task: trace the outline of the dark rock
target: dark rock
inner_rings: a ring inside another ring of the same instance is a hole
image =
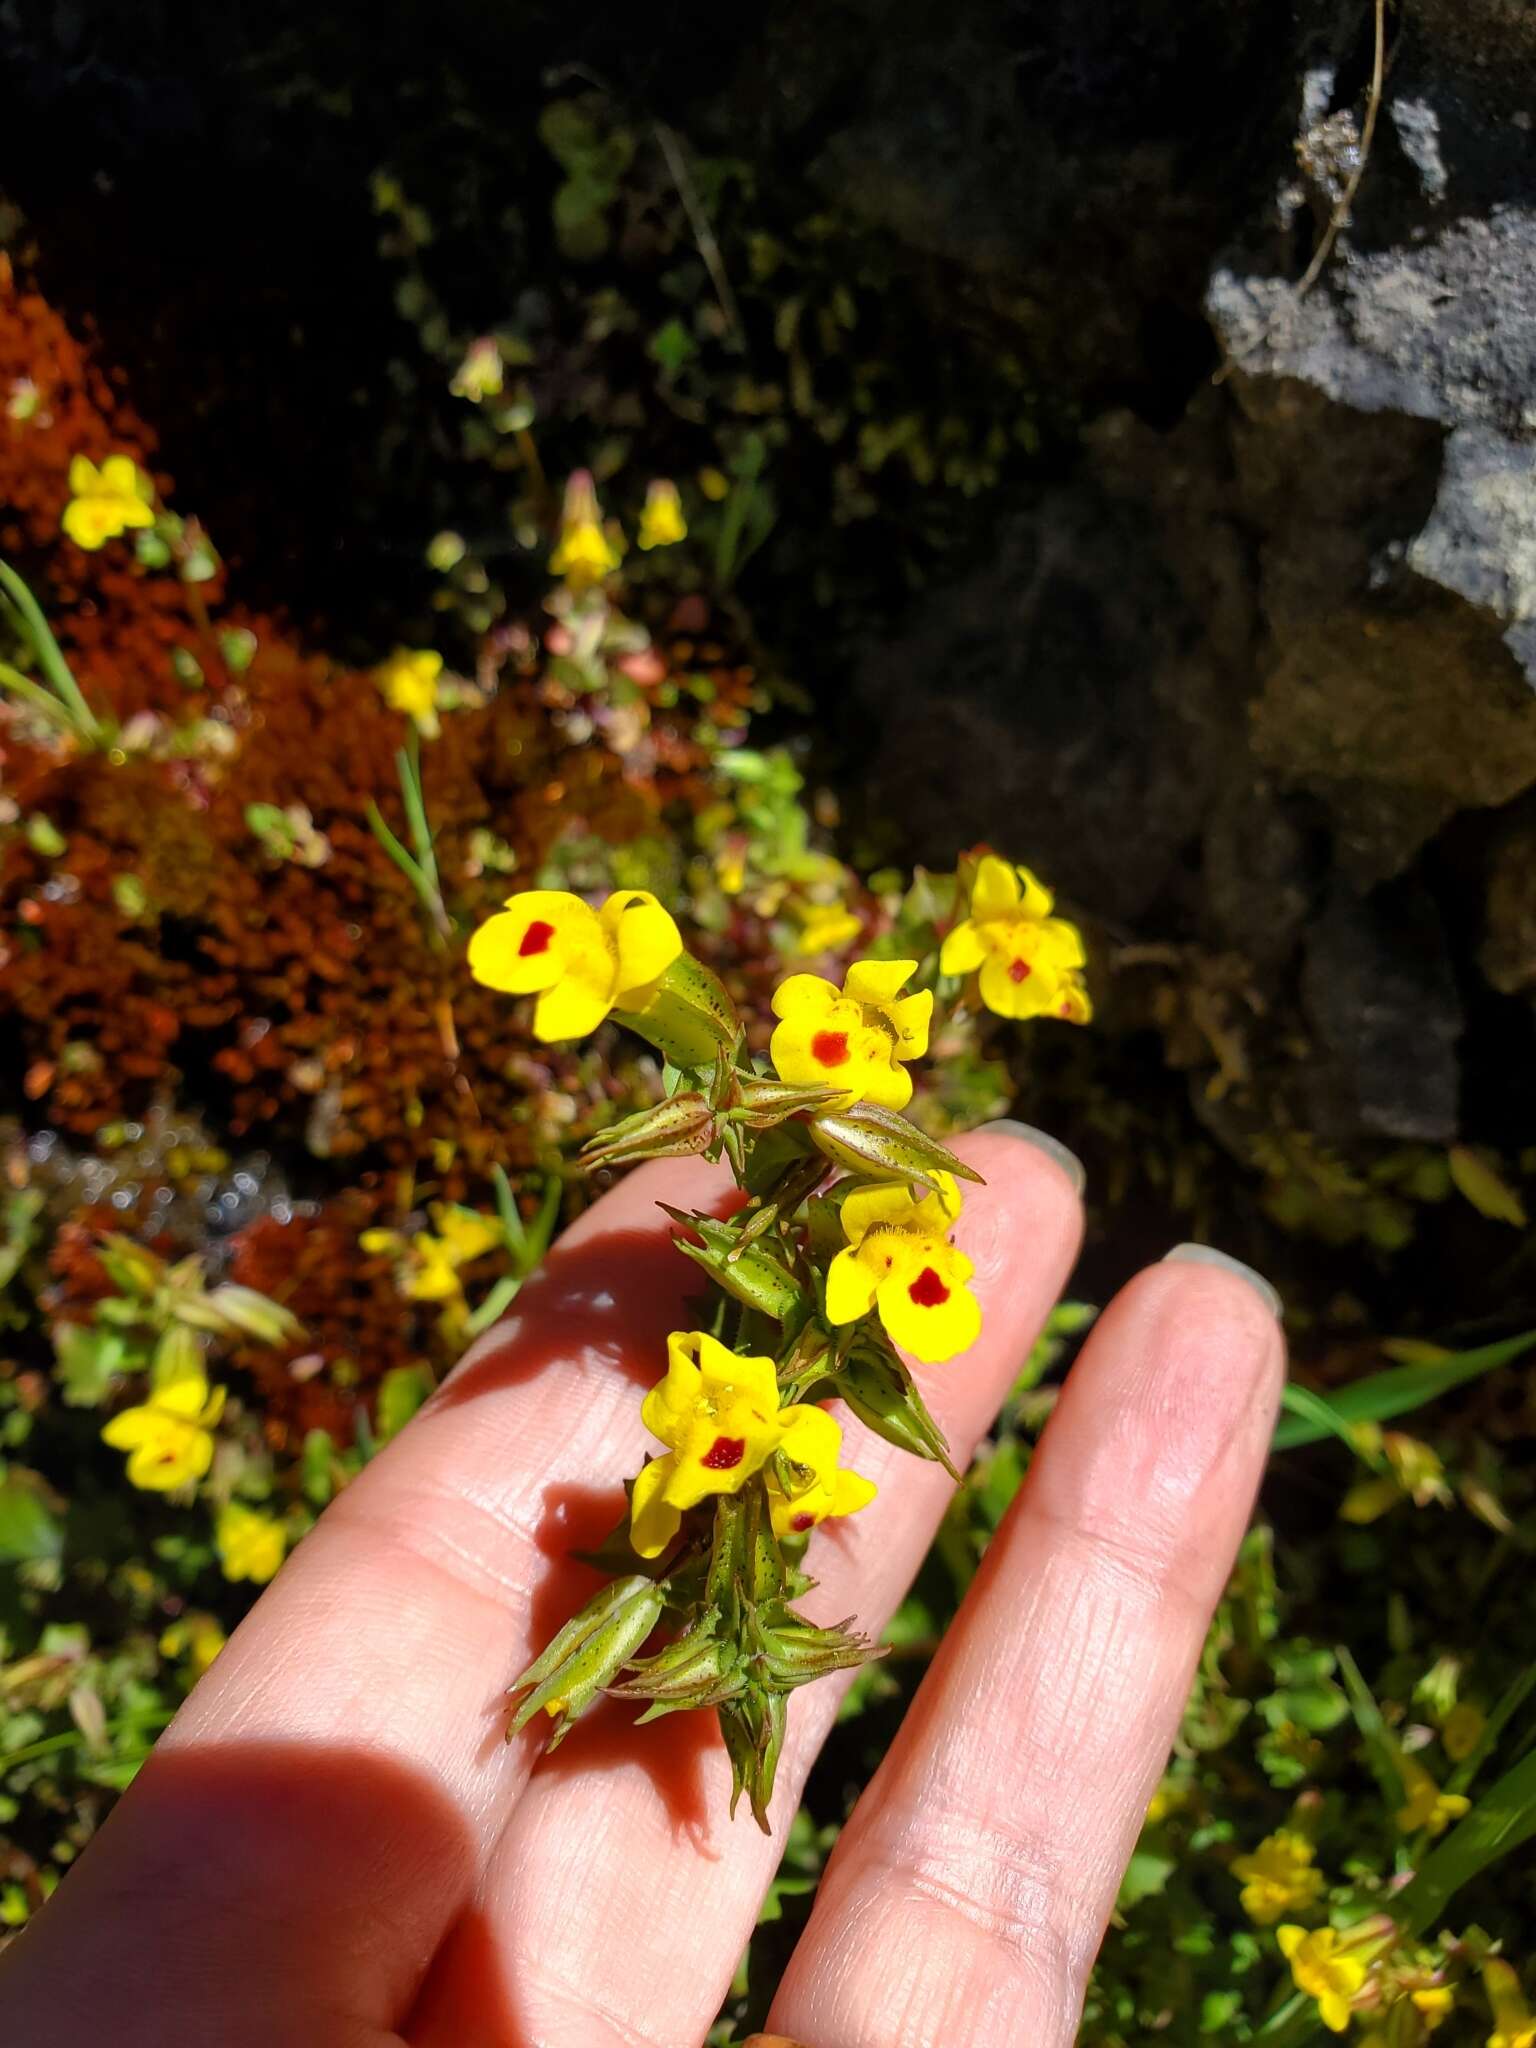
[[[1325,1139],[1350,1138],[1360,1133],[1443,1144],[1457,1136],[1460,1078],[1455,1046],[1464,1022],[1439,916],[1425,891],[1398,886],[1362,900],[1341,887],[1308,933],[1302,981],[1303,1001],[1317,1040],[1317,1056],[1308,1065],[1297,1097],[1300,1126]]]

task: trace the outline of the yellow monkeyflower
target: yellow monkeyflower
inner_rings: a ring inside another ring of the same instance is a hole
[[[834,1085],[846,1090],[843,1107],[865,1100],[898,1112],[911,1100],[913,1081],[902,1062],[923,1056],[927,1049],[933,998],[929,990],[902,997],[899,991],[918,965],[914,960],[861,961],[848,968],[841,991],[818,975],[793,974],[776,989],[771,1006],[779,1022],[772,1035],[769,1052],[780,1078],[793,1084]]]
[[[642,551],[672,545],[686,538],[688,530],[677,487],[673,482],[666,480],[652,481],[648,488],[637,536],[638,545]]]
[[[1365,1985],[1369,1964],[1364,1956],[1341,1948],[1341,1937],[1333,1927],[1310,1932],[1294,1924],[1277,1928],[1277,1941],[1299,1991],[1317,2002],[1322,2023],[1331,2031],[1342,2034],[1349,2025],[1351,2001]]]
[[[71,496],[61,520],[63,532],[81,548],[92,552],[130,528],[143,528],[153,525],[154,485],[139,469],[129,456],[118,454],[108,456],[99,468],[82,454],[72,458],[67,479]]]
[[[409,717],[425,738],[436,738],[439,732],[438,703],[439,683],[444,664],[442,655],[433,650],[411,650],[397,647],[388,658],[374,670],[374,677],[390,708]]]
[[[578,592],[595,585],[619,566],[622,546],[616,545],[617,531],[603,523],[591,473],[582,469],[571,476],[566,489],[559,540],[550,562],[550,571]]]
[[[452,394],[478,404],[488,397],[499,396],[504,388],[503,361],[497,341],[493,336],[481,336],[471,343],[450,384]]]
[[[248,1580],[259,1585],[272,1580],[284,1558],[287,1539],[283,1524],[278,1519],[232,1500],[219,1510],[215,1525],[215,1545],[225,1577],[231,1581]]]
[[[1396,1825],[1404,1835],[1427,1829],[1431,1838],[1438,1837],[1454,1821],[1466,1814],[1470,1807],[1470,1800],[1466,1796],[1442,1792],[1429,1773],[1412,1759],[1399,1757],[1399,1770],[1403,1780],[1406,1802],[1395,1816]]]
[[[196,1675],[200,1676],[208,1669],[227,1641],[223,1628],[212,1615],[195,1611],[185,1615],[165,1628],[159,1639],[159,1649],[163,1656],[174,1659],[186,1655]]]
[[[1285,1912],[1305,1911],[1315,1904],[1326,1888],[1323,1874],[1313,1868],[1314,1846],[1303,1836],[1291,1830],[1281,1830],[1265,1838],[1251,1854],[1235,1859],[1231,1870],[1243,1883],[1240,1900],[1246,1913],[1258,1926],[1273,1926]]]
[[[948,1231],[960,1213],[961,1199],[953,1176],[940,1171],[934,1175],[934,1192],[920,1196],[905,1184],[890,1182],[856,1187],[843,1201],[840,1220],[849,1245],[834,1257],[827,1276],[826,1310],[832,1324],[848,1324],[875,1308],[890,1339],[928,1364],[948,1359],[970,1347],[981,1328],[981,1306],[966,1284],[975,1270],[971,1261],[949,1242]]]
[[[1456,2000],[1454,1990],[1448,1986],[1431,1986],[1411,1991],[1408,1999],[1423,2021],[1425,2031],[1433,2033],[1451,2014]]]
[[[1087,957],[1078,927],[1053,915],[1054,897],[1029,870],[988,855],[979,862],[971,889],[968,915],[947,934],[940,953],[941,972],[960,975],[978,970],[981,1001],[996,1014],[1016,1019],[1053,1015],[1081,1025],[1091,1021],[1092,1011],[1082,972]]]
[[[145,1490],[168,1492],[202,1478],[211,1466],[214,1448],[213,1429],[224,1409],[225,1389],[211,1388],[200,1368],[168,1376],[153,1386],[147,1402],[125,1409],[110,1419],[100,1432],[103,1440],[114,1448],[129,1452],[126,1473],[131,1484]]]
[[[1447,1755],[1453,1762],[1461,1762],[1471,1755],[1481,1741],[1487,1724],[1487,1717],[1481,1708],[1472,1701],[1463,1701],[1454,1706],[1446,1716],[1441,1727],[1441,1741]]]
[[[1522,1994],[1518,1977],[1514,1969],[1500,1958],[1491,1957],[1482,1963],[1482,1974],[1494,2021],[1494,2030],[1487,2039],[1487,2048],[1536,2048],[1536,2023]]]
[[[624,890],[610,894],[599,913],[574,893],[535,890],[516,894],[472,936],[467,953],[470,971],[480,983],[506,993],[538,996],[533,1023],[534,1035],[544,1043],[581,1037],[594,1030],[613,1008],[640,1008],[651,986],[683,951],[682,938],[672,917],[648,891]]]
[[[795,1427],[793,1451],[786,1449],[769,1468],[767,1483],[773,1529],[780,1539],[806,1534],[824,1519],[857,1513],[876,1496],[876,1486],[857,1472],[837,1466],[843,1434],[838,1424],[824,1409],[807,1406]]]
[[[843,905],[834,903],[797,905],[794,910],[802,926],[793,943],[795,955],[806,957],[839,950],[858,938],[862,930],[862,920]]]
[[[738,1356],[705,1332],[673,1333],[668,1339],[668,1369],[665,1378],[646,1395],[641,1411],[646,1427],[668,1447],[666,1454],[647,1463],[633,1484],[630,1539],[641,1557],[657,1557],[677,1532],[683,1512],[712,1494],[734,1493],[779,1450],[796,1463],[811,1465],[826,1452],[821,1426],[809,1420],[821,1412],[803,1404],[780,1409],[776,1370],[771,1358]]]

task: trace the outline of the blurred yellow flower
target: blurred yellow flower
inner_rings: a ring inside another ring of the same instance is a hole
[[[61,521],[64,533],[81,548],[92,552],[130,528],[143,528],[153,525],[154,485],[127,455],[117,454],[108,456],[99,468],[82,454],[72,458],[68,475],[70,496]]]
[[[145,1490],[168,1492],[203,1478],[211,1466],[214,1448],[213,1428],[222,1413],[225,1400],[224,1388],[211,1389],[201,1370],[180,1372],[153,1386],[147,1401],[119,1412],[101,1430],[102,1439],[113,1448],[129,1452],[126,1473],[131,1484]]]
[[[961,1199],[953,1176],[941,1171],[934,1174],[934,1191],[926,1195],[895,1181],[854,1187],[841,1206],[841,1224],[849,1245],[834,1257],[826,1281],[826,1313],[833,1325],[844,1325],[875,1309],[888,1336],[927,1364],[945,1360],[969,1348],[980,1332],[982,1310],[966,1283],[975,1271],[971,1261],[949,1242],[948,1231],[961,1212]]]
[[[918,965],[914,960],[861,961],[848,968],[841,991],[832,983],[809,973],[790,976],[775,992],[771,1006],[779,1021],[770,1042],[770,1055],[780,1078],[793,1084],[826,1085],[845,1089],[844,1106],[867,1100],[890,1110],[903,1110],[911,1098],[914,1083],[902,1062],[921,1057],[927,1050],[933,998],[929,990],[902,997],[899,990]]]
[[[1282,1954],[1289,1963],[1297,1989],[1317,2002],[1322,2023],[1331,2031],[1342,2034],[1349,2025],[1351,2000],[1364,1987],[1369,1967],[1364,1957],[1341,1949],[1341,1937],[1335,1929],[1325,1928],[1309,1932],[1297,1925],[1280,1925],[1276,1936]]]
[[[195,1673],[200,1676],[208,1669],[227,1641],[224,1630],[214,1617],[205,1613],[195,1612],[184,1615],[165,1629],[158,1640],[162,1656],[173,1659],[187,1656]]]
[[[1494,2020],[1494,2030],[1487,2038],[1487,2048],[1536,2048],[1536,2025],[1525,1999],[1515,1970],[1500,1958],[1491,1957],[1482,1963],[1482,1973]]]
[[[1273,1926],[1285,1912],[1305,1911],[1316,1903],[1326,1888],[1322,1873],[1313,1868],[1314,1848],[1305,1837],[1291,1830],[1281,1830],[1265,1838],[1251,1854],[1233,1860],[1233,1874],[1242,1881],[1241,1906],[1258,1926]]]
[[[1475,1750],[1482,1738],[1487,1724],[1486,1715],[1474,1702],[1459,1702],[1446,1716],[1441,1729],[1441,1741],[1447,1755],[1454,1762],[1464,1761]]]
[[[574,893],[536,890],[516,894],[471,937],[467,954],[470,970],[477,982],[506,993],[538,996],[533,1019],[534,1035],[544,1043],[579,1038],[595,1030],[613,1008],[639,1008],[653,983],[683,951],[682,938],[672,917],[650,892],[624,889],[609,896],[599,913]]]
[[[583,469],[574,473],[567,484],[559,540],[550,562],[550,571],[578,593],[596,584],[618,567],[621,557],[621,534],[603,523],[591,473]]]
[[[1398,1761],[1407,1801],[1395,1816],[1397,1828],[1406,1835],[1426,1829],[1431,1838],[1438,1837],[1449,1825],[1469,1812],[1470,1800],[1462,1795],[1442,1792],[1428,1772],[1412,1759],[1400,1757]]]
[[[642,551],[675,544],[686,537],[688,530],[677,487],[672,481],[658,480],[649,484],[637,536],[638,545]]]
[[[1078,927],[1053,915],[1054,897],[1027,868],[1015,867],[990,854],[980,860],[972,883],[968,915],[947,934],[941,950],[940,967],[945,974],[966,974],[978,970],[982,1003],[997,1014],[1017,1020],[1050,1015],[1083,1025],[1091,1021],[1092,1011],[1082,972],[1087,957]]]
[[[807,904],[795,907],[802,926],[792,943],[795,955],[806,957],[839,950],[855,941],[862,932],[862,920],[842,904]]]
[[[471,343],[450,384],[451,393],[478,404],[486,398],[500,395],[504,387],[503,362],[495,337],[481,336]]]
[[[390,708],[410,718],[424,737],[435,738],[440,730],[438,711],[439,684],[444,664],[442,655],[433,650],[410,650],[398,648],[374,672],[374,678]]]
[[[282,1521],[233,1500],[220,1509],[215,1522],[215,1544],[225,1578],[234,1581],[246,1580],[263,1585],[273,1578],[284,1559],[287,1537]]]

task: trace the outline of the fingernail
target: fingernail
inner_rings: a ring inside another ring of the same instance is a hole
[[[1083,1193],[1086,1183],[1086,1171],[1082,1163],[1073,1152],[1052,1135],[1018,1120],[998,1119],[978,1127],[977,1135],[997,1134],[1031,1145],[1053,1161],[1066,1175],[1078,1196]]]
[[[1184,1242],[1166,1253],[1164,1262],[1186,1263],[1209,1266],[1228,1272],[1250,1285],[1278,1320],[1283,1316],[1283,1302],[1276,1288],[1254,1269],[1233,1257],[1207,1245]]]

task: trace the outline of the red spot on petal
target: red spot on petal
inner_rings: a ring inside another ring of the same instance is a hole
[[[546,921],[534,920],[530,924],[521,941],[518,950],[520,958],[539,955],[547,951],[556,928]]]
[[[816,1522],[816,1517],[810,1513],[803,1513],[793,1517],[790,1526],[794,1533],[804,1533],[814,1527]]]
[[[722,1436],[716,1439],[700,1461],[706,1469],[717,1471],[732,1470],[742,1462],[746,1448],[745,1439],[734,1439]]]
[[[1059,1013],[1062,1018],[1070,1020],[1073,1014],[1072,1006],[1070,1002],[1064,1002],[1060,1007]]]
[[[924,1267],[916,1279],[909,1284],[908,1291],[910,1297],[915,1304],[922,1307],[936,1307],[949,1300],[951,1291],[932,1267]]]
[[[1028,962],[1021,959],[1015,959],[1009,964],[1008,973],[1010,980],[1016,984],[1020,984],[1031,974],[1032,970]]]
[[[834,1068],[846,1063],[849,1057],[849,1038],[846,1032],[821,1031],[812,1038],[811,1053],[818,1063],[828,1068]]]

